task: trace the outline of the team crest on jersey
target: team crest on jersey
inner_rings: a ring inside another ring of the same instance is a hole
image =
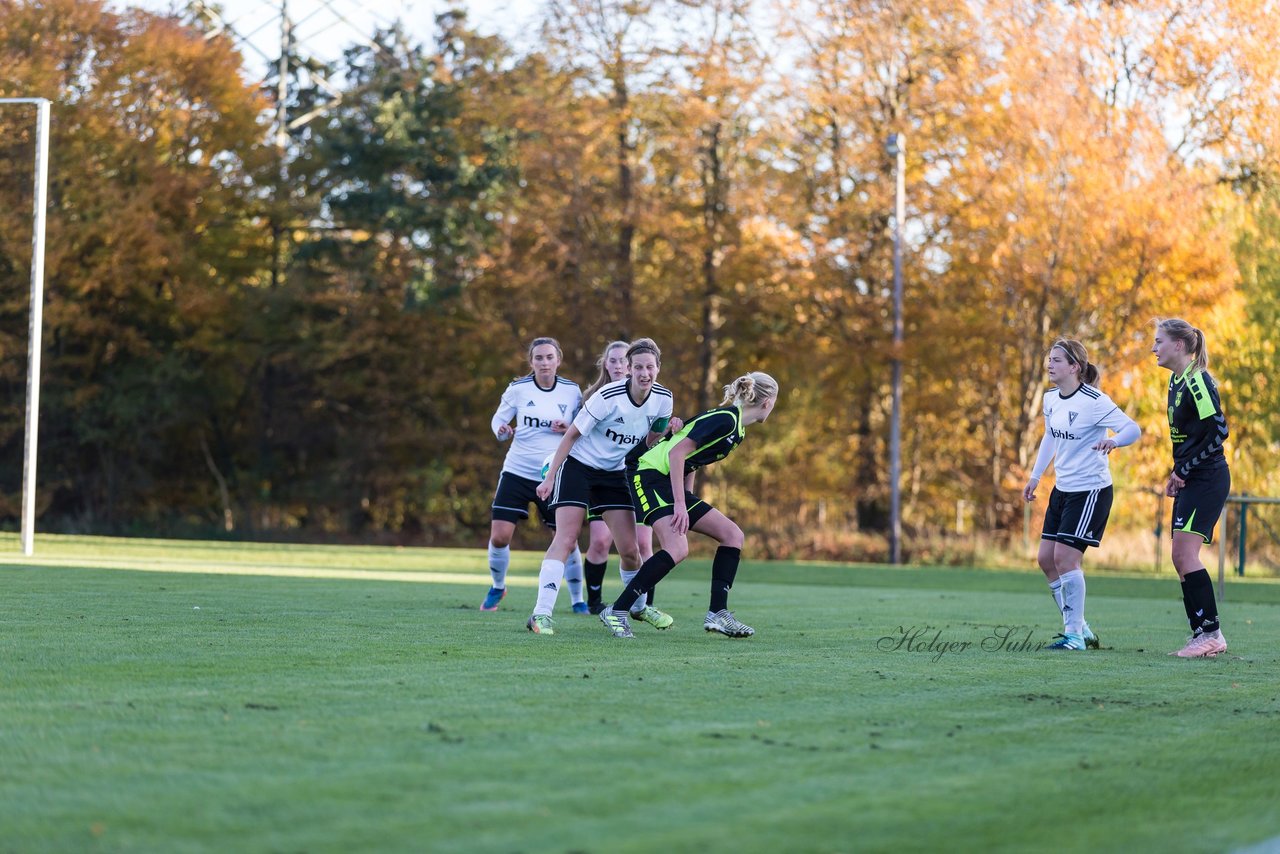
[[[1174,404],[1174,408],[1180,406],[1184,389],[1179,389],[1175,395]]]
[[[559,404],[559,409],[562,415],[566,413],[567,408],[567,404]]]
[[[1073,425],[1079,413],[1073,411],[1069,411],[1068,414],[1069,426]]]

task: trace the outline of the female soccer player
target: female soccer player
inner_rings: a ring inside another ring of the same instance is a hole
[[[666,430],[674,405],[670,391],[656,382],[660,367],[660,350],[650,338],[640,338],[626,349],[629,378],[606,384],[587,399],[557,447],[546,477],[536,490],[539,497],[549,502],[555,513],[556,533],[542,564],[537,602],[526,627],[536,634],[554,634],[552,615],[566,559],[574,548],[589,508],[600,511],[618,549],[623,570],[636,570],[640,565],[634,512],[625,480],[624,461],[628,450],[640,442],[651,444]],[[673,618],[650,606],[642,606],[634,615],[662,630],[670,626]]]
[[[531,373],[512,381],[505,391],[491,421],[491,428],[499,441],[512,440],[501,471],[491,510],[491,532],[488,549],[492,584],[480,607],[482,611],[495,611],[506,592],[506,578],[510,556],[510,544],[517,523],[528,518],[530,502],[535,505],[544,524],[555,529],[554,517],[543,500],[536,495],[536,488],[541,479],[541,465],[547,454],[552,452],[578,410],[582,396],[578,385],[557,375],[563,354],[555,338],[540,337],[533,340],[527,350]],[[566,575],[572,594],[576,589],[576,602],[582,599],[581,555],[575,547],[567,562]]]
[[[586,602],[580,608],[578,604],[573,605],[573,611],[597,614],[604,608],[602,597],[603,580],[606,574],[609,553],[613,543],[612,535],[600,512],[588,509],[589,546],[584,561],[584,578],[586,586]],[[605,384],[625,379],[627,375],[627,361],[626,354],[629,344],[624,341],[613,341],[606,346],[596,365],[600,372],[596,381],[584,394],[584,399],[589,398]],[[652,555],[652,529],[644,525],[637,525],[637,543],[642,563]],[[629,583],[637,570],[620,570],[623,586]],[[673,429],[679,429],[680,419],[672,418]],[[653,605],[653,595],[651,590],[646,604]]]
[[[746,426],[765,421],[776,405],[778,385],[770,375],[755,371],[738,378],[724,388],[725,398],[721,406],[698,415],[675,433],[640,455],[629,483],[638,518],[653,527],[661,548],[651,557],[611,607],[598,616],[615,638],[633,638],[627,614],[632,605],[688,555],[688,530],[708,535],[720,543],[713,560],[710,603],[703,629],[733,637],[750,637],[755,630],[735,619],[727,607],[727,598],[738,568],[744,538],[741,529],[725,515],[687,490],[688,478],[696,469],[725,458],[744,439]]]
[[[1230,491],[1231,479],[1223,448],[1229,432],[1215,380],[1208,372],[1208,356],[1203,332],[1181,319],[1158,320],[1152,350],[1158,365],[1171,371],[1167,403],[1174,465],[1165,485],[1165,494],[1173,498],[1172,559],[1181,580],[1185,611],[1193,634],[1183,648],[1171,654],[1186,658],[1213,657],[1228,649],[1221,632],[1211,578],[1200,559],[1200,546],[1210,543]]]
[[[1086,548],[1099,545],[1107,523],[1114,493],[1107,455],[1116,448],[1130,445],[1140,437],[1140,427],[1097,388],[1099,368],[1088,361],[1086,349],[1078,340],[1058,339],[1050,348],[1047,360],[1048,379],[1055,385],[1044,394],[1045,433],[1030,478],[1022,493],[1027,502],[1034,500],[1038,484],[1051,459],[1054,463],[1056,480],[1045,516],[1038,558],[1064,622],[1064,633],[1046,648],[1058,650],[1079,650],[1100,645],[1084,618],[1085,588],[1082,561]],[[1108,428],[1117,435],[1107,438]]]

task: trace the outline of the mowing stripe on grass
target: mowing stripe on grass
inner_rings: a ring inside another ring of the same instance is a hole
[[[169,573],[359,580],[394,581],[419,583],[480,584],[488,582],[486,575],[449,572],[358,570],[295,567],[272,565],[233,565],[191,561],[154,561],[138,562],[105,558],[51,558],[31,557],[11,566],[31,567],[38,566],[69,568],[118,570]],[[536,587],[539,580],[535,577],[508,576],[507,586]]]

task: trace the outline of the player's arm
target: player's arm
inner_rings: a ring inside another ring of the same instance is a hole
[[[1049,423],[1046,415],[1045,422],[1045,430],[1030,477],[1023,491],[1024,500],[1028,502],[1034,500],[1037,487],[1042,476],[1046,470],[1054,454],[1053,444],[1051,440]]]
[[[673,497],[674,513],[672,517],[673,532],[680,535],[686,534],[690,526],[685,497],[685,459],[698,447],[692,439],[686,437],[673,445],[668,454]]]
[[[1105,437],[1093,445],[1093,449],[1099,451],[1105,455],[1116,448],[1131,445],[1141,437],[1141,430],[1137,423],[1116,406],[1098,424],[1112,431],[1114,435],[1110,437]]]
[[[1216,387],[1206,382],[1198,375],[1193,375],[1188,381],[1188,390],[1193,393],[1199,419],[1189,433],[1182,463],[1176,464],[1172,474],[1184,482],[1190,473],[1211,456],[1221,451],[1229,434],[1227,422],[1221,407]]]
[[[504,441],[514,436],[515,430],[511,423],[517,412],[517,408],[513,401],[509,399],[508,392],[504,392],[497,408],[491,420],[491,429],[498,440]]]

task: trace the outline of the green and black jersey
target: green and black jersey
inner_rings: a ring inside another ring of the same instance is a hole
[[[1216,383],[1207,372],[1194,370],[1193,364],[1180,375],[1171,377],[1168,389],[1168,414],[1174,461],[1174,473],[1185,481],[1192,472],[1210,471],[1226,467],[1224,443],[1228,435],[1227,421],[1222,410]]]
[[[680,431],[660,441],[639,456],[635,463],[636,470],[642,472],[647,470],[656,471],[666,475],[670,475],[670,451],[682,440],[688,438],[694,442],[695,450],[686,456],[684,466],[686,474],[711,463],[724,459],[745,438],[745,429],[741,419],[741,411],[735,406],[725,406],[706,411],[687,422]]]

